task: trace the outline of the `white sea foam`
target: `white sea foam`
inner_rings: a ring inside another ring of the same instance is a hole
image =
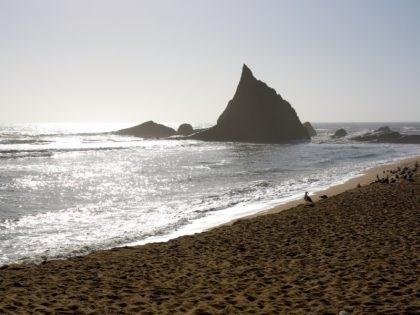
[[[303,191],[314,192],[342,182],[361,173],[364,169],[389,161],[419,155],[420,147],[415,145],[397,145],[354,143],[347,139],[333,142],[328,136],[339,126],[329,124],[315,125],[319,133],[314,142],[289,145],[275,145],[167,140],[146,140],[109,134],[113,127],[78,126],[74,128],[58,125],[0,126],[0,249],[0,265],[18,261],[39,261],[52,258],[61,258],[88,253],[94,250],[166,240],[179,236],[199,232],[244,216],[249,215],[302,196]],[[420,133],[420,124],[390,126],[396,129]],[[343,126],[353,134],[377,126],[353,125]]]

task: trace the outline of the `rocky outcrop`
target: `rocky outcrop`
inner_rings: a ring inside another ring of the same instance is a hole
[[[185,124],[181,124],[178,129],[177,132],[179,135],[187,136],[192,134],[194,133],[194,129],[193,128],[190,124],[184,123]]]
[[[352,140],[359,141],[367,142],[382,143],[391,143],[414,144],[420,144],[420,135],[405,135],[395,131],[391,130],[388,126],[385,126],[371,132],[366,133],[362,135],[351,138]]]
[[[341,138],[346,136],[347,135],[347,131],[344,129],[341,128],[337,130],[334,134],[334,135],[331,136],[331,138]]]
[[[309,140],[310,138],[291,105],[272,89],[263,82],[256,79],[248,67],[244,64],[242,72],[241,78],[234,96],[218,119],[216,125],[204,131],[193,134],[190,138],[194,139],[210,141],[232,141],[265,143],[275,143],[286,142],[296,140]]]
[[[310,122],[306,122],[304,123],[303,124],[303,125],[307,131],[309,135],[309,136],[313,137],[311,136],[317,136],[317,132],[316,131],[313,127]]]
[[[158,124],[152,121],[149,121],[130,128],[123,129],[116,131],[116,134],[124,135],[128,135],[140,137],[145,138],[164,138],[169,137],[176,134],[176,131],[172,128],[165,126],[161,124]]]

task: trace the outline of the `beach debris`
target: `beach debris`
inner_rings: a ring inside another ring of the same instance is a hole
[[[237,250],[241,252],[247,251],[246,250],[246,248],[244,244],[238,244],[236,247]]]

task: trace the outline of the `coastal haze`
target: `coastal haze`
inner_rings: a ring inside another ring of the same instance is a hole
[[[354,121],[359,122],[418,121],[420,116],[418,89],[420,85],[420,44],[418,32],[420,28],[420,3],[416,1],[238,1],[125,1],[95,0],[89,1],[18,0],[0,2],[0,123],[58,122],[142,122],[148,120],[167,122],[214,123],[232,96],[242,64],[246,63],[257,77],[262,79],[293,105],[302,121],[321,122]]]

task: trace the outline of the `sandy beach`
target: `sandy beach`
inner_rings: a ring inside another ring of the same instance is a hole
[[[331,197],[349,190],[356,188],[358,185],[363,186],[368,185],[376,180],[377,176],[384,177],[388,175],[387,171],[398,167],[402,168],[411,166],[420,160],[419,156],[414,158],[408,158],[392,163],[388,163],[368,169],[363,172],[358,176],[350,179],[341,184],[335,185],[326,189],[311,194],[311,197],[314,201],[319,200],[321,195],[326,195]],[[306,203],[302,198],[298,200],[293,200],[279,205],[270,209],[256,213],[244,218],[251,218],[267,214],[277,213]],[[230,224],[238,220],[233,220]]]
[[[39,265],[25,264],[0,267],[0,314],[260,314],[338,314],[341,310],[351,314],[418,314],[420,310],[420,285],[418,278],[420,251],[419,245],[420,225],[420,172],[416,170],[413,180],[397,179],[395,183],[374,183],[376,176],[393,178],[407,166],[414,171],[417,158],[373,169],[362,176],[313,196],[316,205],[308,206],[299,201],[283,205],[262,214],[242,219],[199,234],[181,237],[167,242],[134,247],[115,248],[65,260],[47,261]],[[328,195],[327,199],[319,200],[319,195]]]

